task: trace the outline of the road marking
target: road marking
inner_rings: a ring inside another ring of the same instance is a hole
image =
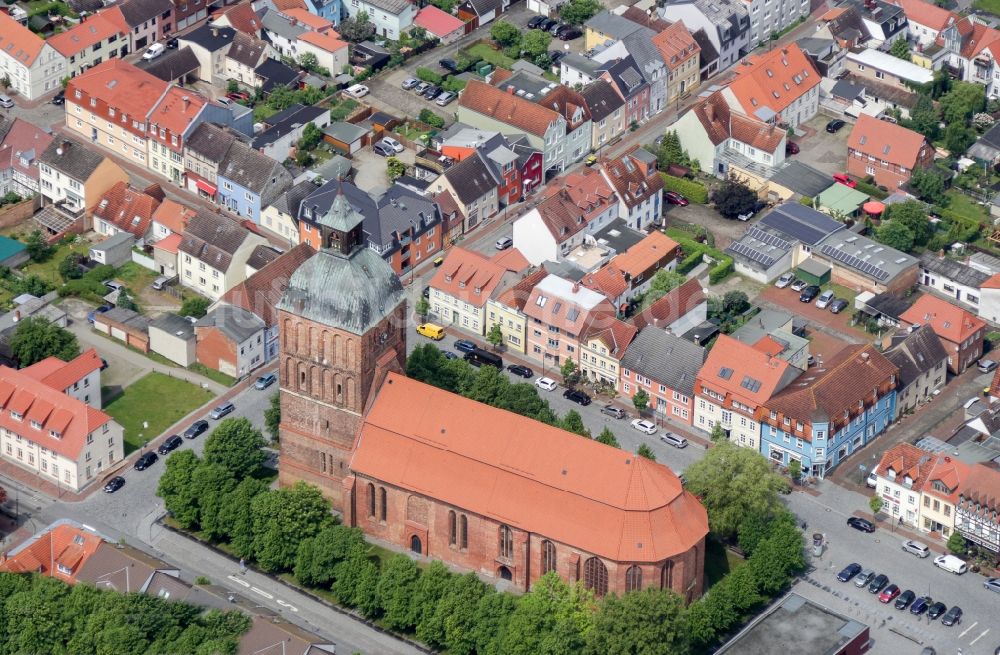
[[[249,583],[239,578],[232,575],[226,577],[230,580],[247,588],[251,587],[250,583]]]
[[[977,625],[979,621],[975,622],[967,628],[962,632],[960,633],[959,637],[961,638],[963,637],[969,632]]]
[[[270,600],[274,600],[274,596],[256,587],[250,587],[251,591],[260,595]]]
[[[990,629],[987,629],[970,642],[970,646],[975,644],[975,643],[989,632],[990,632]]]
[[[297,613],[298,609],[294,606],[291,605],[285,601],[277,598],[276,603],[280,606],[285,607],[292,611]]]

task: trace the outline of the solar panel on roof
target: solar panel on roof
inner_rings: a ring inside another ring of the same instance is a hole
[[[828,245],[824,245],[821,250],[822,253],[845,265],[860,271],[863,273],[880,281],[884,281],[890,277],[889,273],[883,269],[879,267],[833,247]]]
[[[775,259],[742,242],[737,241],[731,244],[729,248],[730,250],[751,260],[759,263],[766,267],[772,266],[776,261]]]
[[[747,236],[762,242],[768,245],[783,249],[790,249],[791,244],[785,240],[777,236],[754,227],[753,227],[748,231]]]

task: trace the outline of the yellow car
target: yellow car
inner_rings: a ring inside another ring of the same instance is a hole
[[[597,161],[598,159],[596,155],[589,155],[584,161],[584,162],[586,166],[590,166],[594,165]]]
[[[444,328],[435,324],[429,323],[425,323],[417,326],[416,330],[418,334],[422,335],[436,341],[439,341],[443,339],[445,335]]]

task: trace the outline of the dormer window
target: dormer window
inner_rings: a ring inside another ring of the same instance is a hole
[[[887,477],[891,480],[895,480],[896,476],[896,473],[894,469],[890,468],[887,472]]]
[[[450,275],[446,275],[445,278],[446,282],[451,282],[452,280],[452,276]]]
[[[59,439],[61,438],[61,433],[55,430],[49,430],[49,435],[54,438]]]
[[[481,288],[479,287],[475,287],[474,292],[476,295],[480,295],[481,293]]]
[[[458,286],[459,286],[460,289],[464,289],[466,285],[464,281],[460,281]]]
[[[31,428],[35,429],[36,430],[41,430],[42,426],[40,422],[31,419],[30,424]]]
[[[61,573],[65,575],[72,575],[72,568],[68,567],[61,563],[57,563],[57,570]]]
[[[12,410],[11,409],[10,414],[12,419],[16,421],[22,421],[22,417],[23,418],[21,414]]]

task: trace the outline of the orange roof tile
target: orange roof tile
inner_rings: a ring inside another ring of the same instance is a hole
[[[915,167],[924,149],[931,147],[923,135],[902,126],[875,118],[866,114],[861,114],[853,127],[847,142],[848,147],[861,153],[911,169]]]
[[[296,9],[309,10],[304,0],[273,0],[275,8],[280,12],[284,13],[292,9]]]
[[[348,43],[337,38],[337,33],[332,30],[324,33],[312,31],[301,34],[297,39],[303,42],[308,43],[327,52],[332,53],[348,47]]]
[[[183,205],[171,199],[165,199],[154,212],[152,216],[152,220],[159,223],[175,233],[182,234],[185,230],[188,223],[197,213],[194,209]]]
[[[736,76],[728,87],[741,105],[745,114],[753,117],[758,108],[767,107],[779,114],[796,100],[818,85],[821,77],[809,59],[796,43],[792,43],[784,47],[775,49],[767,53],[750,57],[747,61],[734,67]]]
[[[105,19],[110,21],[123,33],[128,34],[131,28],[122,11],[120,5],[114,5],[104,9],[99,12]]]
[[[762,150],[773,153],[781,144],[787,133],[772,124],[749,117],[731,109],[720,91],[716,92],[693,105],[690,111],[694,112],[714,145],[718,145],[730,138]]]
[[[980,289],[1000,289],[1000,272],[992,276],[980,285]]]
[[[51,529],[36,535],[18,549],[13,550],[4,561],[0,562],[0,571],[13,572],[38,572],[73,583],[87,558],[94,554],[103,542],[101,538],[91,532],[78,528],[71,524],[58,524]],[[67,574],[59,569],[59,565],[70,568],[71,572]]]
[[[704,386],[725,396],[727,400],[735,400],[753,408],[764,404],[775,393],[791,381],[794,370],[788,362],[757,351],[750,345],[721,333],[698,374],[695,387],[698,391]]]
[[[183,240],[183,233],[174,232],[166,237],[154,243],[153,247],[164,251],[176,254],[180,245]]]
[[[207,102],[205,98],[188,89],[172,86],[166,94],[149,114],[148,118],[151,124],[169,130],[175,137],[183,135],[200,113]],[[159,138],[162,145],[176,149],[181,146],[173,146],[169,136]]]
[[[695,40],[682,21],[678,20],[652,38],[652,42],[659,52],[668,70],[672,71],[681,66],[684,62],[693,57],[697,57],[700,52],[700,48]]]
[[[924,481],[935,465],[936,456],[909,443],[899,443],[884,452],[876,469],[879,476],[895,481],[904,481],[908,476],[911,481],[911,488],[915,491],[920,491]],[[894,477],[890,478],[889,473],[891,468]]]
[[[641,241],[622,253],[614,257],[612,261],[617,268],[634,278],[647,272],[665,258],[672,259],[676,257],[680,245],[661,231],[653,231]]]
[[[985,327],[986,322],[971,313],[944,300],[926,293],[898,318],[903,322],[910,325],[929,324],[939,337],[953,343],[961,343]]]
[[[546,189],[547,197],[535,208],[544,224],[555,239],[560,243],[567,240],[586,227],[590,221],[604,212],[613,203],[618,201],[613,189],[599,172],[591,168],[584,168],[568,174],[561,180],[548,185]]]
[[[549,126],[560,119],[560,114],[553,110],[531,101],[503,91],[478,80],[470,80],[460,97],[459,103],[462,107],[537,136],[544,136]]]
[[[950,456],[935,455],[930,469],[926,474],[925,479],[929,484],[924,485],[923,492],[953,502],[957,502],[959,494],[970,471],[971,467],[963,462]],[[933,482],[938,482],[950,492],[941,491],[935,488]]]
[[[600,166],[605,175],[627,207],[632,208],[646,201],[661,191],[663,187],[663,179],[652,166],[648,166],[642,161],[631,154],[640,147],[636,145],[628,153],[612,159],[601,159]]]
[[[638,333],[638,329],[632,324],[618,319],[604,316],[594,316],[585,330],[585,339],[600,339],[605,345],[610,355],[615,359],[620,360]]]
[[[123,181],[119,181],[100,197],[97,204],[91,208],[93,216],[112,224],[119,229],[130,233],[139,238],[143,238],[149,228],[154,213],[160,203],[153,197],[130,187]]]
[[[0,12],[0,51],[24,65],[30,67],[41,52],[45,43],[43,39],[12,18],[8,14]]]
[[[908,21],[920,24],[937,31],[941,31],[953,22],[959,19],[958,15],[933,3],[922,0],[890,0],[890,2],[902,8]]]
[[[262,26],[260,19],[249,2],[234,5],[226,10],[224,14],[230,25],[235,29],[246,34],[256,36],[260,33]]]
[[[663,465],[541,423],[537,421],[482,404],[391,372],[386,378],[361,429],[351,467],[358,474],[405,489],[420,489],[418,493],[614,561],[656,562],[683,553],[702,541],[708,532],[707,513],[694,496],[684,490],[676,476]]]
[[[601,294],[578,283],[572,282],[551,273],[535,284],[522,310],[528,316],[558,328],[573,339],[583,335],[588,326],[592,326],[593,315],[613,318],[616,314],[616,308]]]
[[[706,301],[704,290],[697,279],[693,278],[672,290],[644,310],[637,314],[632,319],[637,328],[641,329],[649,325],[665,328],[678,320]]]
[[[960,492],[966,501],[970,501],[973,506],[977,504],[982,506],[981,514],[987,516],[1000,510],[1000,473],[992,461],[988,464],[980,463],[971,466],[962,481]],[[968,509],[975,513],[974,507]]]
[[[753,348],[758,351],[774,357],[784,351],[785,346],[777,342],[774,338],[769,335],[766,335],[752,345]]]
[[[66,57],[74,56],[114,35],[126,34],[127,30],[123,31],[117,22],[103,15],[103,12],[99,12],[64,32],[49,37],[48,43],[61,54]]]
[[[329,29],[333,27],[333,23],[328,20],[310,12],[304,8],[291,8],[286,10],[280,10],[283,14],[314,30],[321,31]],[[303,34],[298,38],[302,39]]]
[[[496,302],[507,307],[522,311],[536,284],[546,277],[548,273],[545,268],[542,266],[520,280],[497,296]]]
[[[90,348],[69,362],[65,362],[55,357],[49,357],[21,370],[25,374],[62,393],[68,388],[94,371],[100,370],[103,365],[102,361],[95,348]]]
[[[527,270],[531,266],[530,262],[526,259],[519,249],[515,248],[509,248],[493,255],[491,259],[494,263],[508,271],[515,273],[521,273]]]
[[[500,283],[506,271],[503,267],[490,260],[482,254],[459,247],[453,247],[448,253],[444,262],[438,269],[430,283],[430,287],[476,307],[482,307]]]
[[[614,302],[629,289],[629,281],[621,270],[616,266],[612,260],[593,273],[587,274],[580,280],[580,284],[599,293]]]
[[[119,58],[111,58],[73,77],[69,82],[66,92],[67,102],[74,102],[74,92],[78,90],[90,96],[104,101],[119,112],[138,119],[145,119],[152,111],[170,87],[168,83]],[[192,91],[187,91],[191,95],[197,95]]]
[[[416,15],[413,22],[437,37],[442,38],[464,28],[465,23],[456,17],[432,5],[425,5]]]

